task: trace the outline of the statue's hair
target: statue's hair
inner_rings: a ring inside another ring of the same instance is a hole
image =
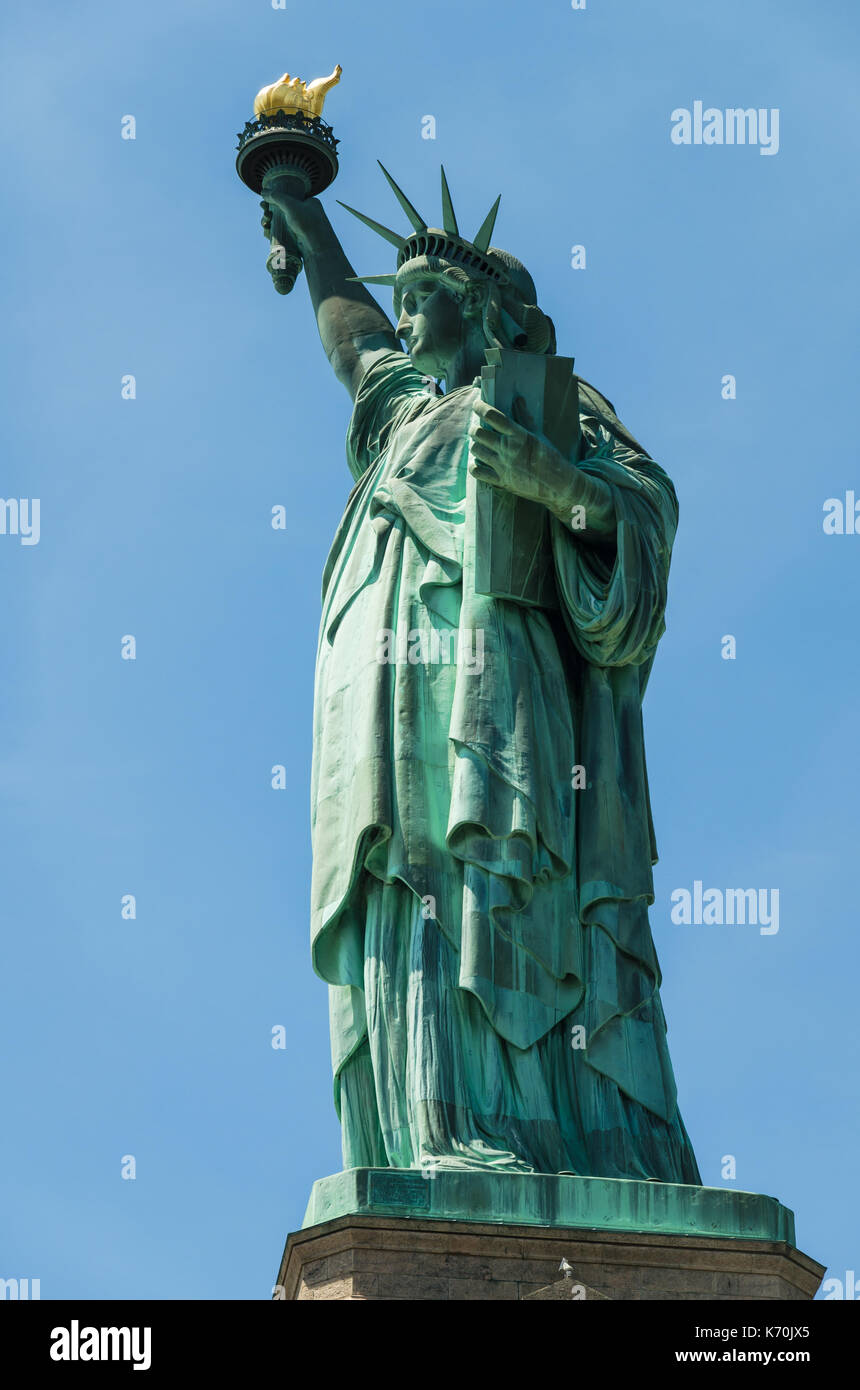
[[[486,288],[482,313],[482,326],[487,346],[510,347],[540,354],[554,354],[557,348],[553,323],[537,305],[534,283],[524,265],[509,253],[496,248],[490,248],[488,259],[496,259],[500,273],[494,278],[437,256],[422,254],[407,261],[398,269],[393,294],[395,314],[399,317],[405,285],[414,280],[430,278],[440,280],[444,287],[462,299],[466,298],[472,285],[478,284]]]

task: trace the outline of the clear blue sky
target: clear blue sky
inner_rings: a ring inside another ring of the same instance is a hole
[[[823,534],[823,502],[860,486],[855,429],[858,211],[857,12],[854,0],[612,0],[470,3],[444,10],[394,3],[151,0],[142,5],[82,2],[7,10],[0,98],[5,190],[2,496],[41,499],[40,544],[2,535],[1,821],[3,938],[0,1276],[41,1278],[43,1297],[268,1297],[286,1233],[300,1224],[312,1181],[340,1168],[339,1133],[331,1101],[326,988],[310,971],[308,942],[310,707],[322,567],[351,482],[343,455],[349,398],[327,369],[302,279],[286,301],[269,284],[257,200],[234,175],[234,144],[258,88],[288,68],[309,79],[344,65],[325,111],[341,140],[341,175],[324,200],[359,273],[389,270],[389,248],[340,209],[334,195],[398,227],[402,217],[374,162],[378,156],[432,221],[439,215],[439,162],[445,163],[461,225],[474,232],[498,192],[503,196],[494,239],[528,263],[560,343],[677,483],[681,509],[665,635],[645,702],[646,737],[660,859],[652,918],[681,1105],[707,1183],[722,1185],[721,1156],[736,1155],[736,1187],[773,1194],[796,1211],[799,1246],[838,1276],[860,1267],[858,1203],[858,536]],[[780,889],[780,930],[673,925],[669,894],[693,885]],[[672,145],[670,114],[694,104],[780,109],[780,149]],[[120,660],[120,638],[136,635],[137,661]],[[587,270],[570,269],[571,245],[586,245]],[[287,790],[269,788],[274,763],[287,766]],[[287,530],[269,527],[274,504],[288,506]],[[137,895],[137,920],[119,916],[124,893]],[[120,1179],[122,1155],[137,1157],[136,1181]],[[120,399],[124,373],[137,377],[137,400]],[[723,375],[737,377],[737,400],[721,399]],[[721,659],[723,635],[737,637],[737,660]],[[137,118],[136,141],[119,138],[125,114]],[[287,1050],[270,1047],[275,1024],[287,1027]],[[424,115],[436,116],[437,139],[420,138]]]

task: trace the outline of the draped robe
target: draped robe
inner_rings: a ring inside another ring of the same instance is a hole
[[[559,607],[549,611],[479,594],[474,587],[473,480],[468,473],[468,430],[480,382],[433,396],[405,353],[378,355],[360,381],[347,438],[347,458],[355,480],[325,568],[315,687],[312,787],[312,960],[329,989],[335,1103],[343,1126],[344,1166],[477,1166],[699,1183],[698,1169],[679,1114],[659,992],[660,971],[648,920],[656,856],[643,745],[642,698],[661,633],[677,505],[670,479],[625,430],[604,397],[580,381],[582,439],[578,465],[609,485],[615,514],[614,547],[594,548],[554,516],[549,523]],[[583,767],[586,785],[575,789],[572,768]]]

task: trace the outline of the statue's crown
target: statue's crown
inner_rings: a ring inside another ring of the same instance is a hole
[[[472,273],[505,284],[509,281],[508,267],[495,254],[490,242],[500,202],[498,197],[472,240],[463,237],[460,233],[444,169],[441,169],[442,205],[443,228],[430,227],[381,163],[377,161],[414,230],[405,236],[390,229],[346,204],[340,203],[344,208],[398,249],[397,270],[408,262],[425,256],[436,257],[460,266]],[[396,273],[353,277],[364,283],[394,286],[397,279]]]
[[[500,202],[497,198],[473,239],[469,240],[460,234],[444,168],[441,168],[442,209],[443,228],[430,228],[381,163],[380,167],[412,226],[412,232],[403,236],[343,203],[343,207],[397,248],[397,271],[393,274],[349,277],[364,284],[393,286],[395,296],[395,309],[399,313],[398,294],[408,276],[436,274],[440,265],[459,268],[469,279],[484,279],[497,287],[496,304],[484,310],[484,328],[487,341],[494,346],[513,346],[537,353],[555,353],[555,332],[551,321],[537,305],[534,282],[526,267],[514,256],[490,243]]]

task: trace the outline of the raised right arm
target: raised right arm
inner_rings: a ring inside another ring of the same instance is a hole
[[[354,399],[361,379],[368,366],[383,352],[403,350],[393,325],[364,285],[348,280],[355,274],[318,199],[298,200],[286,194],[277,177],[267,180],[262,196],[281,210],[300,250],[323,347],[335,373]]]

